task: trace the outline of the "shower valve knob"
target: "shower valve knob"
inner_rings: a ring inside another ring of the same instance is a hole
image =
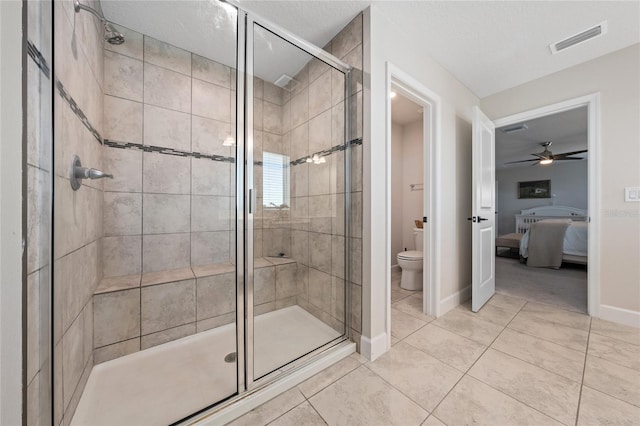
[[[71,170],[71,175],[70,180],[72,188],[74,191],[79,189],[81,185],[81,181],[84,179],[90,179],[92,180],[104,178],[109,178],[113,179],[113,175],[104,172],[100,170],[91,168],[83,167],[81,163],[80,158],[76,155],[73,159]]]

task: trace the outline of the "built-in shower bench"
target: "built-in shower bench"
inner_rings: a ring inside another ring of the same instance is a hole
[[[93,300],[94,316],[94,343],[97,363],[119,356],[234,322],[236,318],[236,277],[234,264],[224,263],[116,277],[103,278],[95,291]],[[254,316],[297,304],[298,282],[298,263],[293,259],[274,257],[255,258],[254,265]]]

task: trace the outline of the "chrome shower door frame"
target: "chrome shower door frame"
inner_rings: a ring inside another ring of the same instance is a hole
[[[238,230],[244,229],[245,241],[238,241],[238,259],[244,258],[244,272],[238,265],[238,298],[237,302],[238,310],[244,312],[244,327],[238,327],[244,336],[238,336],[238,349],[244,346],[244,384],[241,384],[239,373],[238,389],[239,395],[255,390],[308,363],[311,359],[346,339],[350,332],[350,316],[349,265],[348,258],[349,254],[350,182],[350,133],[351,67],[322,49],[304,40],[275,24],[244,10],[234,1],[226,0],[238,9],[238,22],[242,21],[240,14],[245,17],[243,35],[238,25],[238,54],[244,51],[244,62],[238,57],[238,100],[240,100],[240,75],[244,84],[244,97],[243,101],[245,117],[243,133],[244,137],[244,175],[237,171],[238,181],[237,186],[238,194],[245,194],[236,196],[238,213],[244,211],[244,222],[239,216]],[[344,123],[345,131],[344,180],[345,190],[344,194],[345,200],[344,224],[345,230],[345,285],[344,334],[280,369],[258,379],[254,377],[254,216],[256,206],[256,191],[254,187],[254,109],[254,41],[254,29],[256,24],[312,56],[321,60],[345,75]],[[243,277],[245,284],[244,289],[240,289]],[[238,133],[240,130],[240,117],[238,116]],[[241,186],[240,178],[244,178],[244,187]],[[238,152],[238,165],[240,165],[240,152]],[[238,364],[239,372],[242,365]]]

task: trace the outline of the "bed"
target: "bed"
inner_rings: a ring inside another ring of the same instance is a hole
[[[529,257],[528,249],[529,241],[529,228],[533,223],[548,220],[552,220],[565,219],[571,221],[565,232],[562,251],[562,258],[563,262],[580,264],[586,265],[588,256],[588,224],[587,220],[588,216],[586,210],[564,206],[543,206],[529,209],[522,210],[520,214],[516,216],[516,234],[522,234],[519,245],[519,253],[521,258],[525,259]]]

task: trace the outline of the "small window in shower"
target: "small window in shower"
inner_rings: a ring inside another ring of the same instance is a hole
[[[289,156],[281,154],[268,152],[263,152],[263,205],[265,208],[280,209],[288,209],[290,205],[290,177]]]

